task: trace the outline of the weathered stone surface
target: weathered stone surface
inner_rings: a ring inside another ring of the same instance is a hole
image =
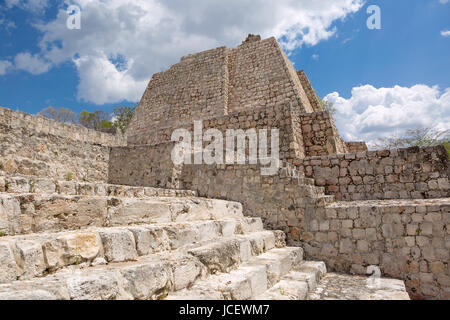
[[[95,272],[89,274],[81,272],[76,272],[68,276],[66,282],[69,294],[71,300],[115,300],[121,298],[120,289],[120,284],[114,273],[110,272],[107,273]]]
[[[99,232],[102,242],[105,254],[105,257],[108,262],[118,262],[125,261],[136,260],[138,256],[134,239],[133,233],[128,230],[124,229],[114,229],[112,230],[103,230]]]
[[[17,241],[14,243],[13,250],[16,256],[16,260],[19,271],[18,276],[22,279],[29,279],[37,276],[42,275],[47,268],[45,261],[41,243],[37,241],[24,240],[22,241]]]
[[[252,35],[237,49],[223,47],[187,56],[169,70],[154,75],[124,137],[120,134],[108,135],[0,108],[0,238],[0,256],[4,261],[0,281],[12,283],[0,286],[0,297],[6,298],[9,290],[17,297],[47,299],[162,299],[172,290],[185,290],[188,297],[205,297],[202,291],[222,299],[249,299],[257,297],[304,299],[307,290],[314,290],[326,272],[324,262],[303,262],[303,249],[284,248],[286,232],[288,243],[304,247],[307,259],[325,260],[331,270],[365,274],[368,266],[378,266],[383,274],[403,279],[414,298],[447,298],[449,290],[449,202],[449,159],[443,147],[367,151],[364,143],[345,143],[339,135],[331,115],[324,111],[304,72],[296,71],[274,37],[264,40]],[[176,128],[192,129],[192,120],[203,119],[203,128],[224,132],[230,128],[260,131],[272,128],[279,129],[281,167],[271,176],[261,175],[262,165],[175,165],[171,160],[171,134]],[[404,290],[401,283],[384,280],[381,290],[363,290],[354,276],[344,288],[355,286],[356,297],[392,298]],[[331,276],[325,285],[331,297],[344,280]],[[263,231],[263,226],[283,231],[273,232]],[[401,199],[406,200],[370,201],[377,199]],[[334,203],[335,198],[348,203]]]
[[[157,262],[153,263],[147,263],[140,265],[135,265],[126,267],[120,271],[125,280],[124,285],[125,290],[130,293],[133,298],[137,300],[143,300],[154,299],[167,294],[173,285],[172,281],[173,277],[171,273],[170,266],[161,262]]]
[[[77,232],[65,235],[61,235],[53,239],[45,241],[42,246],[44,250],[45,260],[48,268],[55,270],[68,265],[79,264],[85,262],[92,262],[97,257],[103,255],[103,249],[102,242],[98,233],[94,232]]]
[[[17,266],[14,257],[13,253],[8,242],[2,241],[0,244],[0,283],[9,282],[17,279],[18,273]]]
[[[366,284],[368,279],[369,278],[363,277],[335,274],[332,273],[325,276],[315,290],[308,294],[308,299],[311,300],[410,300],[402,281],[387,279],[379,279],[379,285],[375,287]]]

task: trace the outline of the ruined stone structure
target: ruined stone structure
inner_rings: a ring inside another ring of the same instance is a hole
[[[345,142],[339,135],[332,117],[324,111],[305,73],[296,71],[274,37],[266,40],[252,34],[237,49],[223,47],[187,56],[168,70],[154,75],[143,96],[125,137],[92,131],[0,108],[0,257],[0,299],[317,299],[450,299],[450,216],[449,159],[443,147],[369,151],[363,142]],[[278,129],[280,133],[280,158],[282,165],[275,175],[261,176],[260,164],[173,164],[170,154],[177,142],[171,142],[172,131],[181,127],[192,130],[194,120],[202,120],[204,129]],[[382,277],[374,287],[367,274],[368,266],[379,267]]]

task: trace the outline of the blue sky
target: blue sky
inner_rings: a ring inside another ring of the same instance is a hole
[[[0,0],[0,105],[35,114],[49,105],[69,108],[77,112],[85,109],[111,111],[114,105],[138,101],[153,73],[166,69],[183,55],[224,45],[235,47],[244,39],[247,33],[257,33],[265,37],[276,36],[284,46],[296,68],[305,70],[318,94],[335,104],[338,110],[335,117],[339,130],[346,140],[372,140],[384,135],[392,135],[400,130],[420,126],[450,130],[450,28],[450,0],[367,0],[303,0],[257,1],[231,0],[226,2],[207,0],[105,0],[101,1],[85,0],[64,1],[44,0]],[[67,14],[65,10],[71,3],[81,7],[81,30],[69,30],[66,26]],[[378,5],[381,10],[381,30],[369,30],[365,23],[370,15],[366,12],[368,5]]]

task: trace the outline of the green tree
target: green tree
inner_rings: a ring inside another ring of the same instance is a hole
[[[134,113],[135,113],[137,106],[138,105],[133,105],[129,106],[121,106],[115,107],[113,112],[114,116],[114,126],[118,128],[124,133],[129,124],[130,123]]]
[[[80,113],[79,118],[79,123],[84,126],[91,129],[98,130],[102,129],[111,128],[113,127],[113,123],[111,121],[111,116],[110,114],[100,110],[98,110],[94,112],[89,112],[84,110]]]
[[[321,105],[323,110],[330,113],[333,117],[337,111],[337,109],[332,105],[334,104],[328,101],[323,99],[319,99]]]

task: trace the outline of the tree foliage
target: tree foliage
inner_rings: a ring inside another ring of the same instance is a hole
[[[113,127],[113,123],[111,121],[111,116],[109,113],[99,110],[98,110],[94,112],[90,112],[83,110],[80,114],[78,120],[80,124],[90,129],[98,130],[103,129],[111,128]]]
[[[133,105],[129,106],[119,106],[114,108],[114,126],[118,128],[124,133],[129,124],[130,123],[134,113],[135,113],[137,106],[138,105]]]
[[[56,108],[52,106],[50,106],[40,111],[38,114],[47,118],[49,118],[59,122],[66,123],[71,123],[73,124],[77,122],[77,118],[75,113],[69,109],[64,108],[62,107]]]
[[[328,101],[323,99],[319,99],[321,105],[323,110],[330,113],[332,115],[334,115],[337,111],[337,109],[332,105],[334,104]]]

